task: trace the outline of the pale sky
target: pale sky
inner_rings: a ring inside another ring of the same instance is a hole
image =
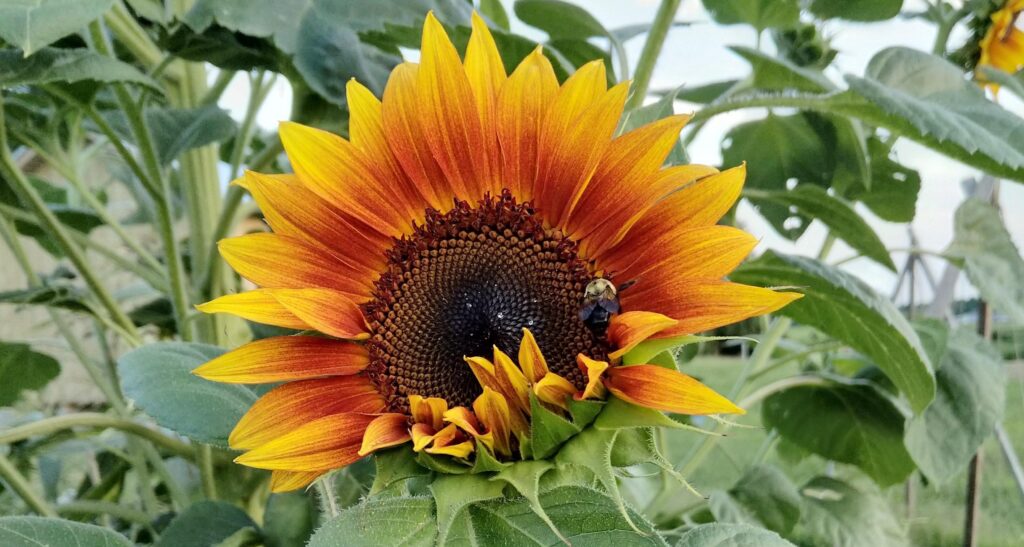
[[[671,30],[653,76],[651,89],[675,88],[682,84],[692,86],[744,76],[749,72],[749,65],[725,47],[732,45],[755,46],[755,30],[742,25],[720,26],[712,23],[699,0],[684,0],[676,19],[693,24]],[[960,181],[980,174],[975,170],[903,139],[896,148],[900,162],[919,171],[923,182],[913,226],[922,248],[941,252],[951,241],[953,213],[963,197]],[[895,19],[879,23],[861,24],[838,21],[829,23],[826,33],[839,53],[828,75],[839,84],[843,73],[862,74],[872,55],[887,47],[899,45],[930,51],[935,34],[933,26],[921,20]],[[741,204],[738,218],[743,227],[762,241],[756,253],[769,248],[792,254],[816,255],[827,230],[816,221],[795,244],[781,237],[746,203]],[[762,118],[766,112],[754,109],[720,115],[711,120],[687,150],[693,163],[716,165],[721,161],[719,143],[726,132],[737,124]],[[653,20],[658,4],[658,0],[576,0],[609,29]],[[1018,248],[1024,247],[1024,215],[1017,213],[1024,204],[1024,183],[1002,182],[1000,193],[1004,216]],[[866,259],[858,259],[843,266],[885,295],[891,294],[897,275]],[[262,129],[274,130],[278,121],[287,118],[290,108],[290,91],[281,81],[270,94],[257,120]],[[905,225],[890,223],[873,216],[866,208],[857,207],[891,249],[910,246]],[[239,119],[243,114],[248,94],[246,78],[236,77],[222,98],[221,105]],[[626,43],[631,66],[635,67],[644,41],[643,35]],[[513,19],[513,31],[540,41],[545,35]],[[1005,107],[1024,116],[1024,105],[1006,92],[999,96]],[[853,251],[840,242],[834,247],[830,258],[836,260],[853,255]],[[957,298],[969,297],[975,292],[963,278],[957,288]],[[936,278],[940,276],[945,263],[939,258],[926,258]],[[903,9],[921,9],[922,0],[907,0]],[[691,112],[697,106],[678,102],[676,112]],[[962,28],[951,37],[951,48],[963,41]],[[774,49],[769,36],[763,37],[762,48],[770,52]],[[897,252],[893,261],[901,267],[906,255]],[[931,294],[924,288],[917,298],[930,301]],[[512,1],[504,0],[510,15]],[[923,278],[919,278],[918,287],[926,287]]]

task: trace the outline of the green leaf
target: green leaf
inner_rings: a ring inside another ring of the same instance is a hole
[[[903,0],[811,0],[809,9],[813,14],[823,19],[834,18],[840,18],[850,21],[867,22],[880,21],[892,18],[899,14],[903,4]]]
[[[395,485],[416,477],[422,477],[429,474],[429,471],[416,462],[415,453],[406,446],[400,446],[395,448],[375,453],[373,458],[376,469],[374,480],[369,493],[373,496],[390,489]]]
[[[243,510],[229,503],[213,501],[200,501],[190,506],[183,512],[174,518],[161,535],[155,547],[204,547],[220,543],[239,530],[257,526]]]
[[[866,141],[869,153],[872,185],[869,189],[861,185],[853,185],[845,192],[847,197],[861,202],[880,218],[892,222],[908,223],[914,219],[916,212],[916,203],[921,187],[921,178],[918,172],[894,161],[890,156],[890,149],[876,137],[871,137]]]
[[[102,15],[113,4],[113,0],[16,0],[0,4],[0,39],[16,46],[25,51],[26,56],[31,54],[67,35],[74,33]]]
[[[146,111],[147,122],[152,134],[159,158],[164,165],[168,164],[184,152],[190,149],[225,140],[231,137],[236,132],[236,124],[226,111],[215,106],[211,105],[193,109],[150,109]]]
[[[729,46],[730,49],[750,63],[752,68],[752,84],[755,88],[770,90],[781,90],[788,89],[811,92],[823,92],[836,89],[836,87],[822,72],[799,66],[787,60],[771,56],[755,49],[743,46]]]
[[[733,24],[744,23],[752,26],[759,31],[769,28],[786,28],[795,26],[799,20],[799,6],[797,0],[703,0],[703,5],[715,21],[721,24]]]
[[[562,444],[581,431],[580,427],[557,415],[540,404],[535,395],[531,391],[530,395],[531,409],[531,430],[530,443],[533,459],[544,459],[554,454]]]
[[[624,114],[620,123],[617,133],[622,134],[645,125],[670,116],[674,114],[674,103],[681,88],[666,93],[656,102],[648,105],[639,107]],[[688,158],[681,142],[677,140],[666,160],[667,165],[678,165],[688,163]]]
[[[632,404],[613,396],[608,398],[605,409],[597,418],[594,423],[596,429],[611,430],[640,427],[665,427],[681,429],[689,427],[670,418],[662,412],[657,410]]]
[[[723,165],[729,167],[747,162],[746,189],[785,191],[791,180],[803,183],[826,185],[831,179],[832,172],[827,158],[831,155],[824,142],[807,117],[801,114],[782,116],[771,114],[764,119],[734,126],[722,142]],[[781,235],[794,239],[801,235],[809,223],[805,217],[793,215],[787,206],[754,198],[750,200]]]
[[[52,518],[29,516],[0,516],[0,543],[6,547],[38,547],[42,545],[51,545],[56,546],[75,545],[93,547],[131,547],[132,543],[125,537],[111,530],[93,525]]]
[[[197,32],[187,25],[180,25],[170,34],[162,35],[159,43],[167,52],[184,59],[200,62],[208,62],[220,68],[231,70],[242,70],[246,71],[260,69],[278,71],[280,61],[278,52],[268,40],[244,35],[219,26],[212,26],[201,32]]]
[[[634,511],[629,511],[630,518],[639,530],[634,530],[618,510],[615,503],[607,494],[582,486],[562,486],[543,493],[539,496],[539,502],[568,544],[582,546],[666,546],[652,525]],[[552,546],[565,544],[539,515],[535,514],[526,498],[470,504],[459,516],[444,547],[467,546],[494,547],[510,545],[523,546]]]
[[[18,290],[0,292],[0,303],[19,305],[37,305],[57,308],[80,312],[93,313],[93,308],[85,301],[86,293],[78,287],[67,283],[55,282],[50,284]]]
[[[514,10],[518,18],[529,25],[545,31],[553,39],[583,39],[608,36],[608,32],[601,23],[582,7],[558,0],[516,0]]]
[[[256,400],[256,393],[244,386],[210,382],[192,374],[193,369],[224,353],[223,349],[207,345],[176,342],[150,344],[124,354],[118,361],[118,370],[123,391],[140,408],[157,421],[160,425],[199,442],[226,447],[229,434],[241,417]]]
[[[267,501],[264,513],[263,536],[266,547],[304,547],[313,532],[316,521],[317,511],[316,505],[307,493],[299,491],[295,492],[271,494]]]
[[[985,439],[991,435],[995,425],[1002,420],[1006,388],[1001,356],[992,345],[974,333],[964,329],[959,329],[952,332],[945,347],[945,352],[936,370],[937,392],[935,401],[921,414],[908,422],[905,439],[906,447],[923,474],[932,482],[945,483],[962,472]]]
[[[686,101],[698,104],[707,104],[729,94],[740,82],[739,80],[726,80],[697,86],[679,88],[674,91],[678,100]]]
[[[762,416],[765,426],[776,430],[784,438],[806,450],[828,459],[857,466],[881,485],[888,486],[904,480],[914,470],[914,464],[903,445],[904,422],[905,418],[893,403],[867,382],[849,381],[841,382],[837,380],[823,385],[806,385],[793,387],[769,396],[763,403]]]
[[[718,522],[728,522],[758,526],[786,535],[798,522],[801,511],[801,498],[796,486],[777,468],[766,465],[754,465],[727,491],[716,491],[712,493],[709,502],[710,510]]]
[[[792,547],[791,543],[787,541],[774,532],[745,524],[708,523],[697,526],[684,533],[676,544],[677,547]]]
[[[890,300],[877,294],[859,279],[834,267],[809,258],[784,255],[769,251],[758,259],[742,266],[729,277],[734,281],[764,286],[798,286],[806,296],[781,309],[778,313],[815,328],[847,344],[872,359],[908,399],[915,413],[922,411],[934,399],[935,383],[931,364],[914,330]]]
[[[86,80],[98,82],[120,82],[140,84],[155,89],[160,89],[153,80],[129,64],[87,49],[67,49],[45,48],[25,59],[19,50],[5,49],[0,50],[0,89],[28,85],[37,85],[51,83],[74,83]]]
[[[481,0],[480,5],[480,11],[483,16],[491,21],[501,29],[508,31],[510,27],[509,17],[505,9],[500,0]]]
[[[969,279],[985,299],[999,310],[1006,313],[1015,324],[1024,324],[1024,261],[1005,226],[996,207],[977,198],[970,198],[958,207],[954,220],[954,239],[945,254],[961,261]]]
[[[906,543],[902,526],[895,518],[895,513],[888,505],[885,498],[871,484],[854,485],[829,477],[815,477],[801,488],[804,504],[801,520],[794,535],[801,545],[841,545],[845,547],[869,547],[902,545]]]
[[[57,360],[47,355],[33,351],[28,344],[0,342],[0,406],[8,406],[17,401],[21,392],[27,390],[40,390],[60,374],[60,366]]]
[[[398,547],[433,547],[437,536],[437,526],[434,514],[434,501],[429,497],[394,497],[371,499],[341,512],[339,516],[325,523],[310,539],[307,547],[335,547],[339,545],[350,547],[377,547],[383,545]]]
[[[448,533],[458,513],[472,503],[489,500],[501,497],[504,489],[504,484],[492,481],[476,475],[445,475],[437,478],[429,487],[434,499],[437,517],[438,539],[439,544],[445,544]]]
[[[753,191],[748,193],[748,197],[755,198],[761,201],[768,201],[795,208],[803,215],[818,220],[827,226],[833,234],[847,243],[850,247],[895,272],[896,268],[884,244],[868,223],[848,204],[833,196],[820,187],[812,185],[800,185],[790,190],[782,191]]]

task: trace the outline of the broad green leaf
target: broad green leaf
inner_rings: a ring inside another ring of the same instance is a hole
[[[908,422],[905,439],[906,447],[921,471],[931,482],[944,483],[961,473],[986,438],[990,436],[996,423],[1002,420],[1006,388],[1001,356],[991,344],[969,330],[957,329],[950,334],[944,355],[936,369],[937,392],[935,401],[921,414]]]
[[[976,198],[970,198],[958,207],[954,220],[954,239],[945,254],[961,261],[969,279],[985,299],[999,310],[1006,313],[1015,324],[1024,324],[1024,262],[1001,218],[1000,211],[992,205]]]
[[[165,165],[170,163],[186,150],[225,140],[233,136],[236,130],[236,123],[225,110],[213,105],[192,109],[156,108],[146,109],[146,118],[159,159]],[[135,141],[121,112],[113,112],[108,115],[112,125],[126,141]]]
[[[871,185],[869,189],[859,185],[852,185],[845,193],[846,197],[859,201],[869,208],[875,214],[886,221],[906,223],[913,220],[916,213],[916,204],[921,185],[921,178],[918,172],[894,161],[890,156],[890,149],[874,136],[867,140],[867,147],[870,155]]]
[[[67,49],[45,48],[25,59],[19,50],[5,49],[0,50],[0,89],[18,86],[54,83],[72,83],[88,80],[99,82],[123,82],[141,84],[158,90],[157,85],[153,80],[125,62],[85,49]]]
[[[800,488],[804,499],[802,518],[793,537],[800,545],[829,545],[851,547],[897,546],[906,544],[903,527],[896,519],[895,514],[879,491],[870,484],[853,485],[830,477],[816,477]]]
[[[729,277],[735,281],[764,286],[799,286],[805,296],[782,309],[778,313],[815,328],[847,344],[872,359],[907,398],[916,414],[921,411],[934,399],[935,383],[931,364],[914,330],[890,300],[877,294],[859,279],[834,267],[809,258],[785,255],[769,251],[759,258],[740,267]]]
[[[19,290],[0,292],[0,303],[18,305],[38,305],[59,308],[79,312],[93,313],[93,308],[85,300],[87,293],[78,287],[69,283],[56,282],[51,284]]]
[[[225,447],[231,430],[256,399],[256,393],[244,386],[210,382],[192,374],[192,370],[224,352],[221,348],[207,345],[175,342],[149,344],[125,354],[118,361],[118,369],[123,391],[140,408],[157,421],[160,425],[199,442]]]
[[[582,7],[559,0],[515,0],[514,11],[519,19],[532,26],[547,32],[551,39],[567,38],[572,39],[583,39],[608,36],[608,32],[601,23]]]
[[[662,546],[666,545],[651,525],[635,512],[629,511],[630,518],[639,530],[634,530],[620,513],[614,500],[604,493],[582,486],[562,486],[543,493],[539,496],[540,504],[569,544],[583,546]],[[508,545],[525,546],[544,546],[565,545],[562,541],[531,508],[529,502],[523,498],[470,504],[459,516],[444,547],[468,546],[495,547]]]
[[[796,524],[799,519],[801,510],[801,500],[799,492],[786,475],[776,468],[768,465],[757,465],[752,467],[727,491],[716,491],[711,494],[709,502],[710,509],[716,521],[751,525],[765,528],[786,535]]]
[[[257,526],[243,510],[229,503],[214,501],[200,501],[190,506],[174,518],[161,535],[155,547],[204,547],[217,544],[227,539],[240,530]]]
[[[0,39],[12,44],[25,51],[26,57],[63,37],[82,29],[92,21],[98,18],[113,4],[113,0],[10,0],[0,4]]]
[[[307,547],[335,547],[341,545],[349,547],[377,547],[383,545],[398,547],[433,547],[437,536],[437,524],[434,514],[434,501],[429,497],[394,497],[371,499],[343,511],[339,516],[328,521],[312,535]]]
[[[820,136],[806,116],[800,114],[781,116],[770,114],[765,119],[741,124],[732,128],[722,142],[723,166],[732,167],[747,161],[746,187],[750,189],[784,191],[790,181],[821,185],[827,185],[831,178],[831,170],[828,160],[829,152]],[[807,218],[791,214],[789,208],[776,203],[753,199],[752,201],[759,211],[782,236],[797,239],[806,229],[809,223]]]
[[[125,537],[112,530],[93,525],[59,519],[30,516],[2,516],[0,520],[0,543],[6,547],[66,546],[70,545],[92,547],[131,547],[132,543]]]
[[[397,484],[413,478],[426,476],[430,472],[417,463],[414,453],[406,446],[399,447],[375,453],[373,459],[376,471],[369,493],[373,496],[390,489]]]
[[[880,21],[892,18],[899,14],[903,4],[903,0],[811,0],[809,10],[815,15],[823,19],[832,18],[839,18],[851,21],[865,22]]]
[[[703,0],[703,4],[714,20],[721,24],[731,24],[744,23],[752,26],[759,31],[769,28],[788,28],[796,25],[799,20],[799,6],[797,0]]]
[[[187,25],[180,25],[172,33],[161,37],[160,44],[166,51],[184,59],[202,62],[208,62],[220,68],[231,70],[251,70],[262,69],[275,71],[279,70],[279,53],[269,40],[244,35],[219,26],[212,26],[201,32],[197,32]]]
[[[843,201],[830,195],[826,190],[814,185],[801,185],[787,191],[750,191],[746,196],[763,201],[769,201],[795,208],[803,215],[818,220],[827,226],[833,234],[847,243],[851,248],[896,272],[896,268],[884,244],[868,223],[851,207]]]
[[[436,478],[432,483],[429,488],[433,496],[435,505],[438,531],[438,543],[444,544],[454,521],[459,512],[472,503],[489,500],[501,497],[504,489],[504,484],[476,475],[447,475]]]
[[[10,343],[0,342],[0,406],[7,406],[13,404],[18,399],[21,392],[27,390],[38,390],[44,387],[60,373],[61,367],[57,360],[47,355],[33,351],[29,345],[20,343]]]
[[[450,25],[468,23],[471,5],[461,0],[428,0],[340,2],[329,0],[198,0],[184,20],[196,32],[202,33],[213,24],[253,37],[270,38],[274,45],[287,55],[294,56],[294,65],[305,84],[329,101],[337,105],[345,105],[344,86],[349,79],[355,78],[380,95],[388,73],[401,59],[394,44],[383,49],[360,38],[370,33],[382,33],[394,27],[413,27],[418,31],[427,12],[432,11],[442,21]]]
[[[266,547],[304,547],[312,534],[316,523],[317,507],[310,495],[302,491],[295,492],[271,494],[267,501],[263,519],[263,537]]]
[[[740,84],[740,80],[726,80],[692,87],[687,86],[674,91],[678,100],[686,101],[698,104],[708,104],[724,96],[728,95],[730,91]]]
[[[755,49],[743,46],[730,46],[729,48],[749,62],[753,71],[751,84],[758,89],[776,90],[791,89],[810,92],[823,92],[836,89],[835,85],[820,71],[798,66],[787,60],[771,56]]]
[[[508,31],[510,27],[509,17],[501,1],[502,0],[481,0],[480,5],[480,10],[481,14],[503,30]]]
[[[852,381],[842,382],[836,380],[823,385],[807,385],[793,387],[769,396],[763,403],[762,418],[766,426],[775,430],[784,438],[806,450],[828,459],[857,466],[881,485],[888,486],[904,480],[914,469],[914,464],[903,445],[904,422],[905,418],[895,405],[869,383]]]
[[[744,524],[711,523],[699,525],[685,532],[674,547],[792,547],[791,543],[787,541],[774,532],[766,529]]]

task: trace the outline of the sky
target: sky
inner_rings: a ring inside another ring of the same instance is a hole
[[[750,71],[747,63],[726,48],[731,45],[755,46],[755,30],[743,25],[722,26],[712,23],[699,0],[683,0],[675,20],[692,24],[671,29],[652,76],[651,89],[669,89],[683,85],[695,87],[707,83],[745,76]],[[952,239],[954,211],[963,198],[962,181],[980,176],[980,172],[902,138],[895,147],[898,161],[920,172],[922,182],[916,217],[911,226],[918,239],[918,247],[942,252]],[[899,18],[878,23],[830,22],[824,33],[839,52],[827,75],[835,82],[842,82],[842,74],[862,75],[872,55],[890,46],[904,46],[929,51],[936,35],[933,25],[917,19]],[[755,254],[769,248],[791,254],[816,255],[827,232],[817,220],[798,241],[792,242],[778,235],[748,203],[742,203],[737,218],[742,227],[762,240]],[[740,123],[763,118],[765,110],[749,109],[720,115],[712,119],[687,149],[692,162],[713,165],[721,163],[720,142],[729,129]],[[577,0],[608,29],[652,21],[659,4],[658,0]],[[1024,184],[1006,181],[1000,184],[1000,198],[1006,222],[1018,248],[1024,248],[1024,215],[1014,213],[1024,207]],[[897,274],[863,257],[844,264],[843,268],[859,277],[885,296],[892,294]],[[275,130],[278,121],[287,118],[290,108],[290,91],[281,81],[270,93],[256,123],[266,130]],[[858,209],[890,249],[910,247],[907,226],[880,220],[860,205]],[[220,103],[239,119],[243,116],[248,93],[247,79],[236,76]],[[631,66],[635,67],[645,38],[641,36],[625,43]],[[546,35],[513,19],[512,31],[542,42]],[[1006,108],[1024,116],[1024,105],[1006,92],[999,96]],[[856,253],[839,241],[828,258],[839,261]],[[946,262],[935,257],[924,258],[936,278],[940,277]],[[973,296],[975,292],[962,277],[955,292],[958,299]],[[918,278],[918,302],[932,299],[924,280]],[[965,29],[955,30],[949,42],[953,48],[965,39]],[[920,10],[924,1],[906,0],[904,10]],[[698,106],[679,101],[676,112],[693,112]],[[899,268],[904,263],[907,254],[899,252],[892,257]],[[771,41],[766,35],[761,48],[773,53]],[[908,296],[905,287],[897,302],[904,303]],[[511,15],[513,2],[502,0]]]

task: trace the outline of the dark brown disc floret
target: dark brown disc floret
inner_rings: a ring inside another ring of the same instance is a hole
[[[374,299],[363,306],[371,331],[369,376],[385,396],[391,411],[408,411],[407,395],[444,398],[451,406],[469,406],[482,390],[463,357],[473,356],[491,357],[495,345],[515,360],[524,327],[534,334],[551,370],[582,388],[585,381],[574,360],[578,352],[602,360],[609,350],[603,337],[587,328],[578,315],[584,288],[595,275],[578,253],[578,245],[556,229],[546,228],[529,203],[518,203],[507,189],[499,197],[485,196],[475,207],[456,199],[453,209],[443,214],[430,208],[423,225],[416,226],[413,234],[398,240],[387,254],[388,269],[375,283]]]

